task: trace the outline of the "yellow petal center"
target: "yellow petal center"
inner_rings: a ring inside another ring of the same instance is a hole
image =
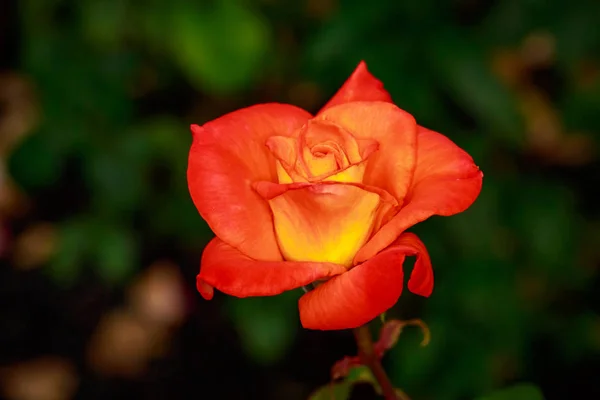
[[[267,196],[274,218],[274,225],[279,246],[285,259],[295,261],[330,262],[350,267],[356,254],[369,238],[384,214],[394,205],[388,200],[383,201],[380,195],[354,184],[362,183],[367,157],[379,147],[373,140],[356,140],[352,134],[337,125],[325,120],[312,120],[292,136],[273,136],[268,139],[267,145],[276,159],[277,175],[280,184],[306,183],[306,187],[284,188],[282,194],[273,197]]]
[[[285,259],[295,261],[331,262],[350,267],[355,254],[369,238],[379,214],[387,210],[391,205],[381,200],[379,195],[352,185],[342,184],[317,184],[290,191],[269,200],[274,217],[275,229],[280,248]]]

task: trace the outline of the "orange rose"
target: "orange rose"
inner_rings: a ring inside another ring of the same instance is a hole
[[[194,140],[189,154],[188,183],[194,204],[216,235],[204,251],[196,286],[204,298],[211,300],[214,288],[237,297],[274,295],[315,282],[317,287],[300,298],[299,307],[302,326],[313,329],[345,329],[363,325],[394,305],[401,294],[403,283],[402,264],[406,256],[418,256],[407,287],[414,293],[429,297],[433,288],[433,274],[428,253],[420,240],[405,229],[433,215],[449,216],[463,211],[473,203],[481,190],[482,174],[469,155],[444,136],[417,125],[412,116],[394,105],[380,82],[370,74],[363,61],[338,92],[315,117],[291,104],[261,104],[236,111],[200,126],[192,125]]]

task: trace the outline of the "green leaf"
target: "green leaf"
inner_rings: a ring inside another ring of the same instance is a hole
[[[344,382],[328,384],[321,387],[310,396],[308,400],[344,400],[349,399],[352,391],[352,388],[354,384],[346,381],[342,381]]]
[[[529,384],[520,384],[512,387],[500,390],[489,395],[477,398],[477,400],[544,400],[544,397],[542,393],[536,386]]]
[[[271,45],[271,36],[267,24],[256,11],[251,10],[240,2],[232,1],[220,1],[210,5],[198,6],[191,2],[178,3],[172,14],[171,49],[180,66],[197,89],[220,93],[226,93],[241,89],[250,85],[260,71],[265,56]]]
[[[352,392],[353,386],[359,383],[367,383],[372,384],[377,392],[381,391],[377,382],[368,367],[364,366],[352,367],[346,378],[340,382],[330,383],[319,388],[309,397],[309,400],[344,400],[349,399]]]

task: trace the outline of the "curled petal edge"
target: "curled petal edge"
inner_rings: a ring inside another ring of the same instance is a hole
[[[332,278],[301,297],[299,303],[301,323],[306,329],[327,330],[352,329],[367,323],[393,306],[401,295],[403,286],[403,270],[402,266],[406,256],[417,255],[417,260],[409,281],[409,289],[419,295],[429,296],[433,288],[433,273],[429,256],[424,245],[417,236],[411,233],[404,233],[390,246],[372,258],[341,275]]]

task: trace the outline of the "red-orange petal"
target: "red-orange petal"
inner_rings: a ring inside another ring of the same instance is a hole
[[[369,139],[379,143],[378,151],[370,155],[363,178],[363,183],[368,186],[378,187],[390,193],[402,204],[411,183],[416,164],[417,138],[417,126],[414,117],[390,103],[376,101],[374,102],[355,102],[343,104],[330,108],[318,115],[315,119],[323,119],[334,123],[348,131],[357,139]]]
[[[331,263],[307,262],[272,261],[256,261],[218,238],[214,238],[205,248],[202,258],[200,272],[197,278],[197,289],[205,299],[210,300],[213,295],[213,287],[229,295],[238,297],[261,296],[271,296],[309,284],[317,280],[337,275],[346,271],[345,267]]]
[[[408,232],[403,234],[394,242],[394,246],[400,251],[404,251],[407,256],[417,256],[408,284],[408,289],[413,293],[425,297],[429,297],[433,291],[434,277],[433,271],[429,254],[423,242],[413,233]]]
[[[217,236],[246,254],[256,259],[277,261],[281,258],[274,232],[271,212],[268,203],[250,187],[253,182],[265,180],[277,182],[277,176],[275,159],[265,145],[268,138],[275,135],[289,136],[309,120],[310,114],[294,106],[281,104],[263,104],[235,111],[210,122],[201,127],[196,125],[191,126],[194,137],[189,156],[187,177],[190,194],[199,212]]]
[[[362,60],[349,78],[323,108],[320,112],[337,105],[357,101],[377,101],[392,102],[391,95],[383,88],[383,83],[372,75],[368,70],[365,62]]]
[[[475,164],[471,156],[445,136],[420,126],[418,130],[417,163],[413,181],[402,209],[363,246],[354,259],[355,264],[368,260],[395,240],[403,231],[433,215],[449,216],[464,211],[475,201],[481,190],[483,174]]]
[[[403,286],[403,274],[402,265],[406,255],[417,255],[417,261],[411,277],[412,287],[418,294],[430,295],[433,285],[433,278],[429,257],[423,244],[414,234],[405,233],[388,248],[362,264],[341,275],[335,277],[319,286],[314,290],[302,296],[299,301],[300,318],[303,326],[308,329],[330,330],[349,329],[364,325],[393,306],[397,301],[401,294]]]

